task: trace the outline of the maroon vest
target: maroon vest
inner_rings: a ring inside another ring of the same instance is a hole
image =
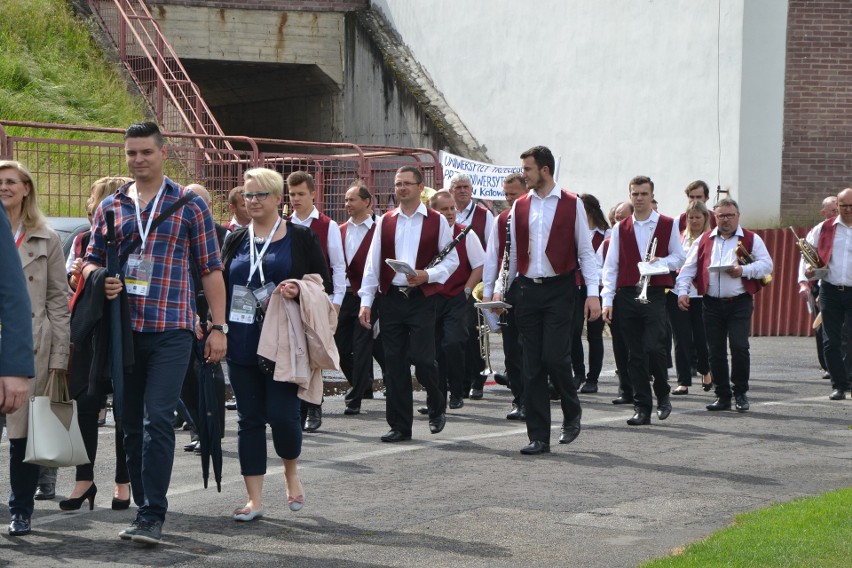
[[[345,242],[347,229],[350,223],[348,221],[341,226],[341,234],[346,265],[346,275],[349,280],[352,293],[357,295],[361,285],[367,256],[375,229],[375,222],[370,228],[364,237],[352,259],[346,258],[346,249]]]
[[[545,251],[547,258],[557,275],[569,272],[577,268],[577,249],[574,233],[576,218],[576,204],[577,196],[562,189],[562,194],[558,202]],[[530,259],[529,242],[529,221],[531,197],[526,195],[515,201],[515,229],[517,244],[518,273],[526,275],[529,268]]]
[[[702,296],[707,293],[709,282],[709,265],[711,260],[713,239],[710,235],[711,231],[707,231],[701,236],[697,245],[697,269],[694,283],[698,294]],[[757,293],[763,286],[760,279],[754,279],[742,278],[742,282],[745,289],[749,294],[753,295]],[[755,232],[743,229],[744,234],[740,242],[747,251],[751,253],[753,249]]]
[[[331,219],[326,215],[322,213],[319,213],[319,217],[311,222],[309,227],[318,237],[327,265],[329,276],[331,276],[332,272],[330,262],[330,258],[328,252],[328,236]]]
[[[820,261],[827,267],[829,263],[832,254],[834,237],[836,230],[836,223],[835,225],[836,215],[824,221],[820,230],[820,234],[817,244],[817,250]]]
[[[592,243],[595,253],[602,244],[603,244],[604,238],[603,234],[596,230],[592,231]],[[581,269],[577,268],[575,279],[577,286],[581,286],[585,285],[585,281]]]
[[[633,225],[633,216],[626,218],[619,223],[619,267],[616,288],[635,286],[639,281],[640,277],[638,263],[644,260],[640,255]],[[674,222],[672,218],[660,215],[655,231],[651,238],[657,238],[657,257],[667,256],[669,248],[669,243]],[[671,272],[665,275],[652,276],[649,285],[654,286],[673,287]]]
[[[476,233],[479,238],[484,251],[487,244],[487,235],[485,235],[487,217],[490,213],[486,208],[480,205],[474,205],[471,223],[472,227],[472,231]]]
[[[679,220],[679,232],[682,233],[686,230],[687,226],[687,215],[685,212],[680,215]],[[709,211],[710,221],[710,226],[711,230],[717,226],[717,222],[715,214],[713,211]]]
[[[458,267],[443,285],[438,293],[447,298],[452,298],[460,294],[464,291],[465,285],[472,272],[468,259],[466,247],[466,241],[470,236],[470,232],[466,237],[459,242],[455,249],[458,255],[459,263]],[[455,238],[460,234],[463,229],[461,225],[455,224],[453,228],[453,237]],[[471,232],[476,231],[473,228]]]
[[[382,222],[381,241],[381,262],[379,278],[379,289],[383,294],[387,294],[395,273],[384,260],[396,258],[395,243],[395,234],[397,222],[397,216],[393,214],[396,209],[384,214]],[[439,240],[441,215],[432,209],[427,209],[427,214],[423,221],[418,249],[414,268],[420,270],[426,267],[439,250]],[[440,287],[440,284],[423,284],[422,288],[424,295],[429,296],[437,292]]]

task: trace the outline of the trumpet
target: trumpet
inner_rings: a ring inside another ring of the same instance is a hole
[[[740,265],[747,265],[755,262],[756,260],[753,254],[746,249],[742,243],[742,241],[738,241],[736,250],[735,252],[737,260]],[[772,275],[770,274],[761,278],[761,282],[763,286],[769,285],[772,281]]]
[[[640,277],[639,288],[640,286],[640,293],[636,299],[639,303],[648,304],[650,301],[647,296],[648,288],[650,283],[651,277],[650,275],[645,275]],[[657,246],[657,239],[655,236],[649,244],[649,248],[646,253],[644,261],[649,262],[654,257]]]
[[[817,249],[803,238],[798,237],[793,227],[788,227],[794,234],[796,246],[798,247],[805,262],[816,269],[824,268],[824,263],[820,260]]]
[[[489,376],[494,373],[491,367],[490,352],[490,333],[500,330],[496,315],[489,310],[482,308],[477,308],[477,328],[480,351],[480,356],[485,362],[485,368],[479,373],[483,376]],[[482,302],[484,286],[482,282],[477,284],[472,292],[473,299],[477,302]]]

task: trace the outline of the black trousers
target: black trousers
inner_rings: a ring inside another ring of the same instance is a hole
[[[584,317],[584,307],[587,296],[586,286],[579,286],[576,298],[573,324],[574,328],[572,342],[572,352],[571,356],[574,376],[577,382],[587,381],[593,383],[597,382],[602,369],[604,351],[603,340],[604,323],[602,318],[593,321],[585,322]],[[585,357],[582,339],[582,334],[584,323],[587,329],[587,341],[589,348],[589,360],[588,375],[584,363]]]
[[[522,348],[522,366],[525,385],[527,427],[529,440],[549,443],[551,422],[548,375],[560,397],[564,421],[579,419],[582,413],[579,399],[572,379],[571,352],[572,323],[576,290],[572,272],[538,284],[521,275],[514,280],[507,303],[513,304]]]
[[[614,312],[610,326],[613,355],[617,372],[619,384],[618,392],[626,398],[633,399],[633,388],[629,373],[629,352],[622,328],[618,312]]]
[[[628,372],[632,387],[635,407],[650,413],[653,405],[651,381],[653,377],[653,392],[658,400],[670,392],[667,377],[667,366],[665,350],[666,327],[667,325],[665,292],[663,287],[649,287],[647,295],[650,302],[644,304],[637,301],[638,291],[635,287],[623,287],[617,291],[614,303],[615,316],[618,320],[619,334],[625,341],[628,349]]]
[[[487,378],[487,376],[480,374],[485,368],[485,362],[481,355],[478,336],[477,321],[477,309],[473,306],[476,301],[472,296],[466,300],[466,323],[468,331],[465,347],[464,362],[465,360],[465,375],[464,388],[465,392],[471,389],[482,389]]]
[[[406,435],[411,435],[413,420],[413,391],[409,360],[413,362],[417,379],[426,391],[430,417],[436,417],[445,412],[446,400],[438,385],[435,352],[435,325],[436,311],[435,296],[425,297],[419,289],[413,291],[408,299],[395,287],[391,287],[390,291],[381,297],[381,324],[386,370],[385,380],[386,390],[386,418],[390,428]],[[409,342],[413,349],[408,349]]]
[[[448,392],[455,398],[461,398],[464,390],[465,368],[464,361],[465,349],[469,339],[470,326],[468,324],[469,313],[465,293],[449,298],[439,295],[435,296],[436,313],[435,342],[437,348],[438,382],[444,399]]]
[[[828,371],[831,376],[832,388],[840,390],[848,390],[850,383],[848,370],[844,364],[843,333],[844,324],[852,317],[852,287],[841,288],[827,282],[823,281],[820,287],[819,295],[823,319],[822,330],[824,341],[824,356]]]
[[[102,401],[102,395],[89,396],[84,390],[77,398],[78,421],[81,433],[90,463],[76,466],[76,481],[94,481],[94,465],[97,457],[98,435],[98,427],[97,423]],[[118,420],[115,427],[115,443],[116,455],[115,476],[114,480],[116,484],[130,483],[124,448],[123,431]]]
[[[372,359],[373,343],[373,330],[364,328],[359,322],[360,298],[348,290],[344,296],[338,318],[338,322],[334,337],[340,358],[340,368],[351,387],[345,395],[345,403],[347,407],[360,408],[364,393],[372,389],[373,377]],[[374,326],[379,314],[378,305],[371,309],[371,321]]]
[[[695,351],[697,358],[696,370],[702,375],[708,374],[709,369],[708,351],[703,319],[703,297],[690,298],[690,306],[688,311],[681,311],[677,304],[678,300],[677,295],[673,292],[666,294],[668,316],[673,332],[676,371],[678,384],[687,387],[692,385],[692,375],[691,354]]]
[[[749,390],[750,360],[749,344],[750,326],[753,309],[753,297],[747,293],[733,298],[720,299],[704,295],[703,304],[703,314],[709,353],[709,361],[717,398],[729,399],[734,395],[744,394]],[[730,347],[730,370],[728,364],[727,349],[726,342]]]
[[[525,406],[526,402],[524,396],[525,384],[521,366],[522,362],[522,353],[520,339],[515,315],[514,308],[509,308],[503,316],[505,323],[501,330],[502,339],[504,354],[504,362],[506,373],[509,383],[510,389],[513,395],[513,404],[516,406]]]

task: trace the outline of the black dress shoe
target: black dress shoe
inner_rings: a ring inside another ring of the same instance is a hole
[[[633,401],[632,397],[627,397],[623,395],[619,395],[619,397],[615,399],[612,400],[612,404],[616,405],[620,405],[633,404],[634,401]]]
[[[679,388],[672,390],[670,394],[675,396],[680,395],[685,395],[689,394],[688,387],[684,387],[680,388],[679,386]]]
[[[841,400],[845,399],[845,394],[844,390],[840,389],[835,389],[829,396],[830,401],[831,400]]]
[[[747,396],[745,394],[735,395],[735,406],[737,411],[744,412],[749,410],[750,406]]]
[[[594,393],[598,393],[598,385],[597,381],[586,381],[581,388],[580,392],[585,394]]]
[[[360,407],[358,407],[346,406],[344,410],[344,415],[356,415],[360,414]]]
[[[44,484],[38,484],[36,492],[34,496],[34,500],[51,500],[55,498],[55,483],[46,483]]]
[[[580,418],[576,418],[569,421],[564,422],[561,429],[561,434],[559,440],[559,444],[569,444],[577,438],[581,430],[581,423]]]
[[[322,426],[322,410],[320,406],[311,406],[308,407],[303,429],[306,432],[315,432]]]
[[[30,518],[26,518],[21,514],[12,514],[11,521],[8,530],[9,535],[14,536],[21,536],[30,534],[31,530],[31,523]]]
[[[429,413],[429,409],[428,406],[424,406],[426,405],[418,407],[417,412],[422,415],[425,415]]]
[[[236,410],[237,408],[237,402],[235,398],[232,398],[225,403],[225,408],[228,410]]]
[[[659,420],[664,420],[669,417],[672,410],[672,404],[671,406],[670,396],[667,394],[658,399],[657,411],[657,415]]]
[[[195,450],[200,444],[198,435],[192,435],[190,443],[186,444],[183,449],[187,452],[191,452]]]
[[[464,405],[464,400],[460,397],[456,397],[450,396],[448,405],[450,409],[461,409]]]
[[[525,408],[522,406],[514,406],[513,408],[506,416],[507,420],[526,421]]]
[[[496,373],[494,373],[494,380],[497,384],[508,387],[509,385],[508,377],[504,374]]]
[[[822,376],[821,378],[825,380],[830,380],[831,378],[831,374],[827,371],[825,371]]]
[[[650,413],[643,409],[635,408],[635,414],[631,418],[627,420],[627,425],[651,425]]]
[[[535,440],[537,441],[532,441],[527,445],[521,448],[520,452],[525,455],[538,455],[544,453],[550,453],[550,447],[549,443],[539,441]]]
[[[393,443],[411,440],[411,435],[405,435],[398,431],[394,430],[391,430],[381,437],[381,441],[384,442]]]
[[[431,433],[434,434],[440,433],[444,428],[446,423],[446,414],[442,413],[435,417],[430,417],[429,422],[429,428]]]
[[[469,398],[472,400],[480,400],[483,398],[484,392],[483,394],[483,389],[471,389],[470,391]]]
[[[706,409],[710,411],[714,411],[731,410],[731,400],[728,398],[722,398],[718,398],[712,403],[706,406]]]

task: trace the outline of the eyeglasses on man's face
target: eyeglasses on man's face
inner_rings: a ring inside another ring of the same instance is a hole
[[[265,201],[270,194],[270,192],[252,192],[254,193],[243,192],[242,195],[245,201],[249,201],[254,200],[261,202]]]
[[[736,217],[736,214],[730,213],[728,214],[718,214],[715,216],[719,219],[723,220],[727,220],[732,219]]]

